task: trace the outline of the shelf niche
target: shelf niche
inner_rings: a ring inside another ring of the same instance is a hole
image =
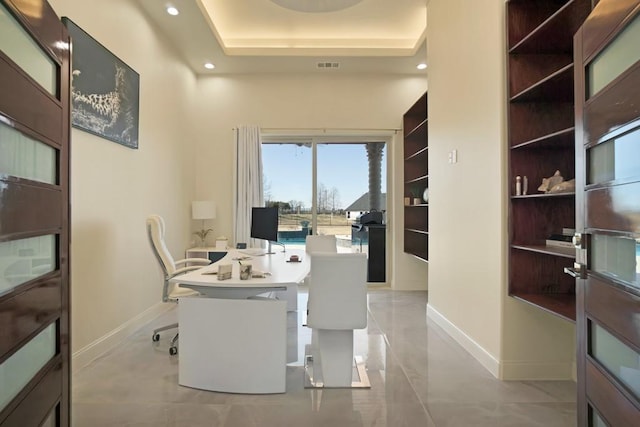
[[[546,246],[545,241],[549,235],[562,233],[563,228],[575,228],[575,193],[546,194],[537,190],[543,179],[552,176],[558,169],[566,181],[575,178],[575,138],[573,42],[573,35],[591,11],[591,0],[508,0],[507,7],[508,118],[509,200],[509,295],[515,298],[571,321],[575,321],[575,279],[564,273],[564,268],[572,267],[575,259],[575,249]],[[516,194],[516,176],[527,177],[528,184],[527,194]]]
[[[404,157],[404,197],[409,199],[409,204],[404,205],[404,251],[415,256],[424,261],[428,261],[428,223],[429,205],[423,199],[423,191],[429,187],[428,160],[428,129],[427,106],[427,93],[425,92],[411,108],[403,115]],[[413,203],[417,197],[421,203]]]

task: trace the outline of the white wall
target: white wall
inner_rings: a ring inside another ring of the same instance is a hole
[[[429,315],[443,326],[494,374],[502,378],[571,378],[574,349],[573,325],[513,299],[507,296],[507,256],[506,138],[505,7],[504,0],[431,0],[428,5],[429,99],[430,224]],[[458,149],[458,164],[448,164],[448,152]]]
[[[199,95],[194,101],[197,107],[196,122],[198,148],[195,165],[197,173],[196,190],[198,197],[215,199],[218,205],[218,216],[214,223],[215,235],[232,236],[232,201],[233,189],[230,184],[233,171],[233,128],[243,124],[254,124],[266,128],[285,128],[302,129],[323,128],[334,129],[339,128],[382,129],[402,127],[402,115],[426,90],[426,76],[344,75],[332,75],[329,71],[326,75],[312,74],[273,75],[269,74],[231,75],[198,78],[197,90]],[[387,218],[390,222],[394,238],[392,242],[390,284],[396,289],[427,289],[427,264],[403,253],[402,212],[403,201],[402,186],[402,137],[399,131],[388,150],[390,162],[388,169],[391,179],[387,188],[393,193]]]
[[[156,313],[152,307],[160,307],[162,278],[159,267],[151,251],[146,237],[145,217],[153,212],[164,216],[167,226],[167,243],[174,256],[182,258],[190,239],[190,205],[194,192],[193,152],[192,148],[193,134],[190,121],[190,111],[195,93],[195,77],[157,35],[137,7],[125,0],[49,0],[58,16],[67,16],[140,74],[140,107],[139,150],[133,150],[76,129],[72,131],[71,154],[71,288],[72,350],[82,364],[106,348],[100,345],[124,331]]]

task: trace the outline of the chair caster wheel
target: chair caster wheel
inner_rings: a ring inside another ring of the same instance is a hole
[[[171,354],[172,356],[177,354],[177,347],[170,347],[169,352],[170,356]]]
[[[152,341],[154,342],[158,342],[160,339],[160,337],[159,333],[156,333],[152,335]]]

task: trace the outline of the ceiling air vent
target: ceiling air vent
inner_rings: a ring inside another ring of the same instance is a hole
[[[317,68],[320,69],[337,69],[340,67],[340,63],[338,62],[318,62],[317,64]]]

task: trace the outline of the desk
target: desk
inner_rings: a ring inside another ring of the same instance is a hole
[[[293,251],[253,257],[245,262],[251,262],[255,270],[270,272],[269,277],[239,280],[239,263],[234,258],[246,256],[242,251],[231,250],[225,257],[215,263],[171,280],[183,287],[197,290],[203,296],[179,299],[180,350],[179,355],[179,385],[208,390],[235,393],[285,393],[287,329],[286,302],[268,298],[246,299],[275,290],[285,290],[303,280],[310,270],[310,263],[303,251]],[[218,264],[233,263],[232,279],[218,281],[216,275],[206,273],[217,270]],[[291,254],[297,254],[303,262],[289,264],[287,260]]]

